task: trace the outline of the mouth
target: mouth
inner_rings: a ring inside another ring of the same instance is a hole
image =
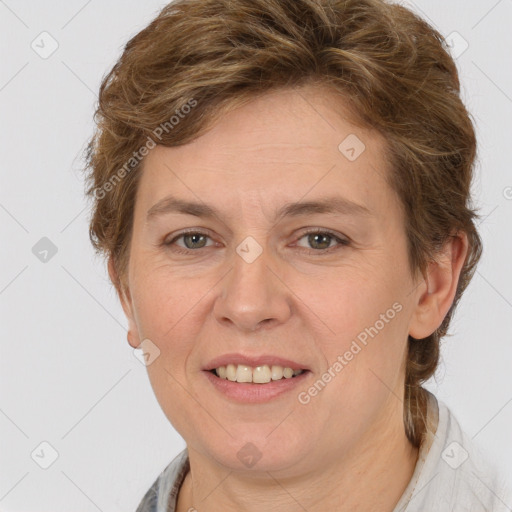
[[[240,383],[267,384],[272,382],[295,378],[309,370],[298,368],[295,369],[291,367],[278,365],[262,365],[253,367],[248,365],[231,363],[229,364],[220,366],[209,370],[210,373],[222,380],[227,380],[231,382]]]
[[[279,397],[283,399],[291,399],[300,387],[305,387],[309,377],[312,373],[309,369],[301,368],[299,364],[289,361],[281,360],[282,364],[273,364],[267,359],[266,364],[260,361],[251,366],[245,363],[228,363],[224,357],[222,361],[216,362],[212,367],[204,369],[202,373],[206,378],[209,387],[216,395],[235,403],[242,404],[260,404],[271,402]]]

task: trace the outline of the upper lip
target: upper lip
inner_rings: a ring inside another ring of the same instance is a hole
[[[255,367],[266,365],[277,365],[291,368],[295,370],[308,370],[307,366],[303,363],[277,356],[267,354],[255,356],[244,355],[239,353],[231,353],[219,356],[206,363],[204,369],[209,371],[229,364],[242,365],[246,365],[254,368]]]

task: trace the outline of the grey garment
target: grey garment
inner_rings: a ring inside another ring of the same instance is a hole
[[[175,512],[177,503],[177,499],[180,488],[190,468],[187,449],[185,449],[177,455],[161,473],[147,492],[135,512]]]
[[[429,393],[429,405],[427,411],[427,435],[420,449],[419,458],[413,475],[409,484],[393,512],[512,512],[512,490],[504,472],[494,465],[476,442],[465,433],[454,415],[443,401],[437,399],[433,394]]]

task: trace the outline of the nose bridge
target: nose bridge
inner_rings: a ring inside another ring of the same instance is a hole
[[[264,247],[251,237],[247,237],[237,246],[232,258],[232,269],[223,281],[221,294],[217,299],[215,307],[215,313],[218,320],[222,322],[230,321],[241,329],[254,331],[262,324],[285,322],[290,314],[290,309],[286,292],[286,288],[282,285],[272,269],[272,256],[269,249]]]

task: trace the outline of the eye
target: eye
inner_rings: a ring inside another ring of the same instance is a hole
[[[196,231],[190,231],[188,232],[183,232],[175,237],[168,241],[164,242],[164,245],[168,246],[177,245],[172,249],[178,252],[185,253],[198,249],[203,249],[201,248],[207,247],[206,242],[210,238],[207,233]],[[177,244],[177,240],[183,240],[183,245]],[[181,247],[183,250],[176,248],[177,247]]]
[[[340,237],[329,231],[328,231],[318,229],[305,232],[298,240],[306,239],[307,244],[315,250],[308,252],[319,253],[326,253],[340,248],[340,246],[345,246],[349,245],[349,241]],[[335,245],[332,245],[333,241]]]
[[[298,239],[297,246],[305,249],[310,254],[320,255],[325,254],[349,245],[349,241],[329,231],[318,229],[314,229],[304,233]],[[210,244],[206,243],[211,239],[208,234],[200,231],[183,232],[177,235],[170,240],[163,243],[163,245],[178,253],[189,254],[193,251],[215,245],[212,240]],[[307,250],[308,248],[298,243],[304,238],[311,249]],[[182,240],[182,244],[177,242]]]

